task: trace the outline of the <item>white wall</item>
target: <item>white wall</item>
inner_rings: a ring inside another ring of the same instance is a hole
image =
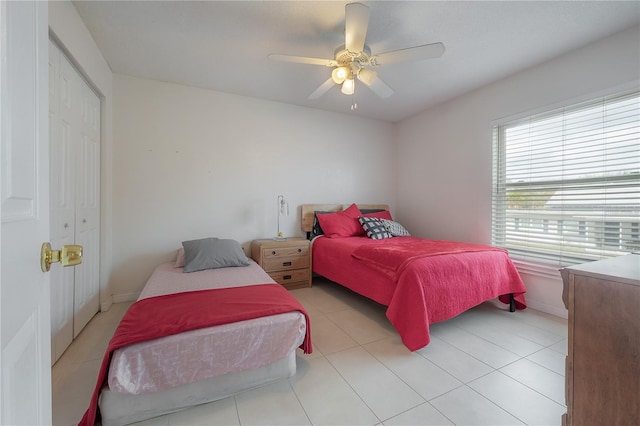
[[[100,302],[102,311],[108,309],[111,303],[111,292],[109,288],[109,283],[111,268],[111,234],[112,224],[111,193],[112,159],[111,151],[112,147],[112,73],[108,65],[79,15],[69,0],[49,2],[49,25],[51,37],[62,49],[68,57],[80,71],[101,98],[101,220],[100,247],[101,251],[100,278]]]
[[[490,243],[491,239],[492,121],[595,94],[601,94],[624,85],[628,88],[638,84],[640,77],[640,27],[635,27],[568,54],[435,107],[402,122],[397,126],[398,172],[397,203],[396,217],[417,236],[439,239],[451,239],[479,243]],[[566,315],[560,298],[562,283],[556,271],[545,271],[544,275],[520,268],[527,287],[529,306],[559,315]]]
[[[115,74],[114,83],[113,275],[112,286],[115,301],[137,296],[155,266],[174,257],[183,240],[212,236],[235,239],[244,244],[255,238],[270,238],[276,235],[276,196],[281,193],[289,200],[290,216],[281,220],[285,236],[301,235],[299,205],[307,203],[387,202],[393,206],[395,199],[393,125],[377,121],[262,100]]]
[[[114,77],[71,2],[62,1],[49,4],[50,28],[54,36],[101,95],[103,108],[101,194],[101,305],[106,308],[113,293],[118,301],[136,296],[155,264],[173,257],[172,251],[185,239],[209,235],[234,238],[244,243],[254,238],[271,236],[275,231],[275,195],[283,193],[292,205],[291,216],[282,220],[286,235],[299,234],[297,205],[310,202],[390,202],[396,217],[418,236],[484,243],[490,242],[491,146],[491,121],[605,90],[639,79],[639,31],[637,27],[434,108],[393,126],[375,121],[192,88],[120,76]],[[540,277],[528,270],[521,270],[529,288],[528,299],[531,306],[562,315],[559,278]]]

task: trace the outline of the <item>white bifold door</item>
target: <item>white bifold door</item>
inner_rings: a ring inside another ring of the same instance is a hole
[[[55,43],[49,42],[49,106],[50,128],[50,183],[51,243],[54,248],[70,244],[83,245],[83,259],[81,264],[73,268],[51,268],[51,309],[52,363],[56,361],[88,322],[99,311],[100,216],[100,99],[89,86]]]

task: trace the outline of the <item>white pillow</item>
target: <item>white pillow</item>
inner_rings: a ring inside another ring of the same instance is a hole
[[[184,267],[184,256],[185,256],[183,247],[182,247],[177,250],[176,259],[174,267],[177,268]]]
[[[384,219],[380,219],[380,220],[385,228],[391,235],[396,236],[410,236],[410,234],[400,223],[390,220]]]

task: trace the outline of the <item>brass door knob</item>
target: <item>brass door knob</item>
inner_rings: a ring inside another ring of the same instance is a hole
[[[41,268],[43,272],[49,272],[51,263],[59,262],[64,266],[74,266],[82,263],[83,247],[79,245],[64,245],[61,250],[52,250],[49,241],[42,244],[41,253]]]

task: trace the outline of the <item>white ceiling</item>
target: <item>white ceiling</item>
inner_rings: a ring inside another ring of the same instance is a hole
[[[267,59],[268,53],[274,53],[332,59],[335,48],[344,42],[344,1],[73,1],[74,5],[90,31],[113,72],[117,73],[211,89],[219,91],[396,122],[438,103],[555,57],[604,37],[640,23],[640,1],[497,1],[369,1],[370,19],[366,41],[374,54],[435,42],[443,42],[447,50],[441,58],[377,68],[378,74],[395,92],[389,99],[380,99],[365,86],[356,85],[357,111],[351,111],[352,97],[341,94],[338,85],[319,99],[311,101],[306,98],[330,76],[331,69],[323,66],[277,62]]]

